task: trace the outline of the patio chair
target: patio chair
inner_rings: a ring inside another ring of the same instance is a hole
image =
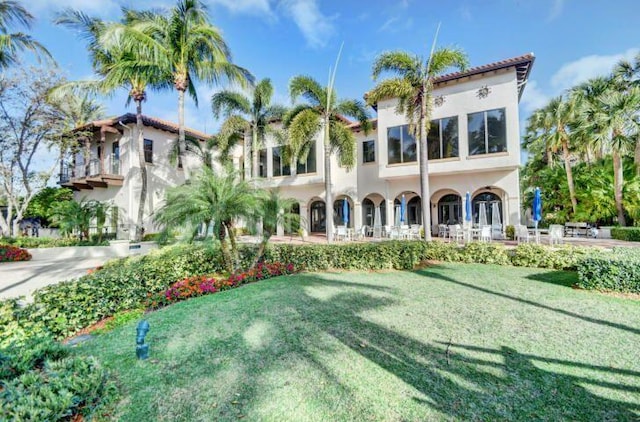
[[[420,230],[421,226],[417,224],[414,224],[410,226],[410,230],[409,234],[411,239],[420,239]]]
[[[502,230],[503,228],[502,224],[493,224],[491,227],[491,235],[492,239],[503,239],[503,234]]]
[[[369,228],[365,225],[361,227],[356,233],[357,240],[363,240],[365,239],[367,234],[368,229]]]
[[[523,225],[520,225],[516,226],[516,236],[518,243],[524,242],[528,243],[531,239],[531,236],[527,227]]]
[[[456,224],[457,225],[450,225],[448,226],[449,238],[450,240],[455,239],[457,243],[458,239],[460,241],[464,240],[464,231],[460,225]]]
[[[389,238],[391,237],[391,229],[389,225],[385,225],[384,227],[383,225],[383,236]]]
[[[442,238],[446,238],[448,234],[448,230],[447,225],[443,224],[439,224],[438,227],[438,237]]]
[[[480,232],[479,240],[482,242],[491,242],[492,238],[492,226],[486,225],[485,225],[481,227]]]
[[[549,226],[549,241],[550,245],[559,244],[561,244],[563,240],[564,234],[564,226],[562,225],[557,224],[553,224]]]
[[[340,241],[344,241],[348,240],[348,235],[346,226],[337,226],[336,229],[336,240]]]
[[[389,238],[392,239],[396,240],[400,238],[400,228],[396,226],[392,226],[390,229]]]
[[[380,239],[382,236],[382,226],[375,226],[374,225],[372,234],[374,239]]]

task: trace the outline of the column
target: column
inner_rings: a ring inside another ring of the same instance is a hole
[[[355,230],[359,230],[362,226],[362,207],[360,202],[354,201],[354,209],[353,214],[354,228]]]

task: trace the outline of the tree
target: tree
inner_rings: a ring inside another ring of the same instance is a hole
[[[65,139],[61,135],[65,129],[65,118],[58,105],[48,100],[48,92],[62,80],[55,70],[47,70],[39,68],[30,68],[17,71],[11,74],[0,77],[0,130],[2,134],[0,141],[0,196],[4,196],[7,204],[7,216],[0,215],[0,228],[5,235],[18,234],[18,223],[23,217],[34,195],[46,186],[57,166],[55,162],[43,165],[38,163],[39,158],[50,148],[66,150]]]
[[[463,71],[468,67],[467,55],[460,49],[454,48],[437,48],[427,60],[415,55],[400,51],[395,51],[383,53],[375,59],[372,70],[373,79],[377,80],[384,72],[391,72],[397,76],[382,81],[369,92],[367,96],[368,103],[373,105],[385,99],[398,98],[397,113],[405,115],[409,123],[410,131],[418,140],[420,148],[420,176],[423,226],[426,241],[431,240],[430,219],[430,196],[429,187],[427,137],[430,126],[432,103],[433,82],[436,77],[451,68]]]
[[[0,70],[5,70],[18,62],[18,53],[23,51],[28,50],[36,54],[51,58],[51,56],[47,49],[29,35],[22,32],[17,32],[11,33],[9,28],[13,25],[21,26],[29,30],[34,18],[19,2],[11,0],[0,0]]]
[[[619,90],[626,92],[629,88],[640,87],[640,52],[633,61],[622,60],[614,67],[613,74],[613,80]],[[635,140],[634,155],[634,161],[636,169],[636,175],[640,177],[640,138]]]
[[[89,240],[89,232],[92,219],[94,215],[94,205],[93,201],[82,198],[78,201],[71,200],[57,203],[53,206],[51,214],[52,221],[59,226],[61,234],[68,236],[78,233],[81,240]]]
[[[206,235],[212,227],[213,236],[221,242],[221,248],[226,267],[231,272],[235,271],[237,259],[237,252],[234,229],[235,222],[239,219],[251,220],[255,218],[256,200],[255,190],[246,182],[240,179],[237,174],[228,167],[219,173],[214,173],[209,167],[203,167],[200,172],[196,174],[183,185],[171,188],[167,190],[164,206],[155,213],[154,221],[165,229],[179,227],[184,228],[191,232],[192,239],[203,226]]]
[[[559,96],[550,100],[546,106],[532,114],[528,121],[527,129],[527,133],[539,138],[549,152],[555,152],[561,149],[564,162],[566,177],[573,214],[577,213],[577,202],[571,162],[571,149],[570,145],[573,136],[569,128],[572,123],[576,120],[576,110],[575,103],[569,99]],[[527,142],[533,142],[530,138]]]
[[[328,210],[332,210],[333,204],[331,174],[331,156],[335,153],[340,164],[349,169],[355,165],[356,158],[355,137],[344,116],[354,118],[359,121],[364,132],[368,132],[371,126],[365,105],[361,101],[338,99],[334,90],[329,87],[322,87],[319,83],[309,76],[296,76],[290,82],[289,89],[292,103],[301,97],[308,102],[293,107],[285,116],[283,122],[288,134],[292,157],[302,162],[306,160],[308,152],[321,131],[324,153],[325,204]],[[330,244],[333,240],[333,214],[329,211],[327,215],[326,226],[327,240]]]
[[[134,17],[126,12],[121,22],[105,22],[97,18],[90,17],[80,11],[67,10],[56,19],[56,23],[78,30],[83,38],[87,40],[93,68],[99,79],[94,81],[76,82],[58,87],[63,92],[72,92],[83,89],[108,95],[121,88],[128,89],[128,104],[132,99],[136,106],[137,152],[140,172],[141,186],[134,239],[140,242],[144,229],[144,209],[147,197],[147,171],[144,156],[144,128],[142,110],[142,104],[147,98],[147,88],[164,89],[168,87],[166,68],[159,65],[154,56],[145,52],[141,45],[132,40],[137,35],[127,30],[133,23]]]
[[[31,218],[36,218],[40,219],[42,226],[47,227],[50,225],[53,206],[60,202],[69,201],[73,200],[73,192],[70,188],[50,187],[45,187],[36,194],[30,202],[25,213],[24,217]]]
[[[297,204],[297,200],[290,198],[284,198],[277,189],[262,193],[258,198],[257,209],[257,216],[261,219],[263,227],[262,234],[262,239],[254,262],[254,266],[262,259],[267,245],[271,237],[277,233],[278,226],[291,226],[299,222],[300,218],[299,214],[293,212],[293,206]]]
[[[267,133],[274,132],[270,125],[273,121],[282,119],[286,110],[284,107],[272,104],[274,90],[269,78],[260,80],[248,96],[235,91],[224,90],[213,95],[211,101],[214,116],[218,119],[221,115],[226,118],[221,131],[225,144],[230,144],[229,137],[235,137],[239,134],[249,133],[251,137],[252,170],[251,174],[253,179],[258,179],[258,156],[259,148],[264,145]]]
[[[128,11],[128,18],[131,23],[125,30],[130,34],[124,38],[129,48],[142,48],[161,65],[178,93],[179,137],[180,158],[183,154],[186,144],[184,114],[184,103],[185,95],[187,91],[197,105],[198,101],[194,83],[196,79],[215,84],[224,79],[245,86],[254,80],[247,70],[232,63],[231,53],[219,29],[210,23],[205,5],[200,0],[178,0],[177,4],[165,15],[152,12],[142,12]]]

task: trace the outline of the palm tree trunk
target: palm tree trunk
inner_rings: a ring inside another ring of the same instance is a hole
[[[256,180],[259,176],[259,160],[258,141],[258,137],[257,128],[253,124],[252,131],[252,141],[251,145],[252,161],[252,179]]]
[[[431,241],[430,201],[428,165],[427,132],[426,126],[427,114],[426,82],[423,82],[423,94],[421,100],[421,109],[419,122],[420,126],[419,132],[420,146],[420,161],[419,165],[420,175],[420,181],[422,209],[422,219],[424,234],[424,238],[426,242]]]
[[[218,237],[220,241],[221,251],[226,268],[229,273],[233,273],[233,260],[229,251],[226,239],[225,227],[224,224],[219,224],[218,233]]]
[[[323,135],[324,139],[324,155],[325,189],[325,220],[327,243],[333,243],[333,199],[332,194],[331,171],[331,148],[329,134],[329,117],[325,115],[324,124],[324,131]]]
[[[573,214],[575,215],[577,211],[577,201],[575,193],[575,187],[572,172],[572,168],[570,162],[570,155],[567,142],[563,140],[562,144],[567,181],[569,189],[570,200],[572,205]]]
[[[639,138],[636,142],[634,154],[634,162],[636,169],[636,176],[640,176],[640,140]]]
[[[136,127],[138,135],[137,145],[141,180],[141,188],[139,202],[138,213],[136,223],[136,227],[134,241],[141,241],[143,236],[144,226],[144,210],[147,194],[147,175],[146,164],[144,154],[144,138],[142,114],[142,99],[136,97],[135,101],[136,105]]]
[[[615,201],[618,217],[618,223],[622,226],[626,226],[626,222],[623,204],[623,187],[624,179],[623,172],[622,159],[620,153],[616,148],[612,152],[613,159],[614,175],[614,193]]]
[[[184,167],[183,159],[184,153],[184,149],[186,144],[185,133],[184,110],[184,103],[185,91],[182,89],[178,89],[178,106],[179,114],[178,118],[179,122],[179,129],[178,152],[178,167],[183,169],[185,177],[185,181],[188,177],[187,171]]]

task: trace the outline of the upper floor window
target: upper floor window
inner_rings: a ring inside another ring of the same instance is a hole
[[[417,161],[417,148],[415,139],[409,132],[407,125],[388,128],[388,163],[390,164],[414,162]]]
[[[148,139],[144,139],[144,159],[146,163],[153,163],[153,140]]]
[[[428,159],[431,160],[456,157],[459,157],[458,144],[458,117],[454,116],[447,118],[439,119],[431,121],[427,140],[428,148]]]
[[[468,127],[469,155],[478,155],[492,153],[507,152],[506,125],[506,113],[504,108],[498,109],[468,114]]]
[[[272,158],[273,176],[289,176],[291,173],[289,164],[284,160],[283,155],[283,147],[279,147],[272,148]]]
[[[267,151],[266,149],[263,149],[259,150],[259,169],[258,176],[264,178],[268,177],[267,176]]]
[[[362,143],[363,153],[363,163],[370,163],[375,162],[375,141],[373,140],[367,140]]]
[[[298,162],[297,165],[297,174],[314,173],[316,172],[316,144],[314,140],[311,144],[307,158],[306,162],[302,163]]]

